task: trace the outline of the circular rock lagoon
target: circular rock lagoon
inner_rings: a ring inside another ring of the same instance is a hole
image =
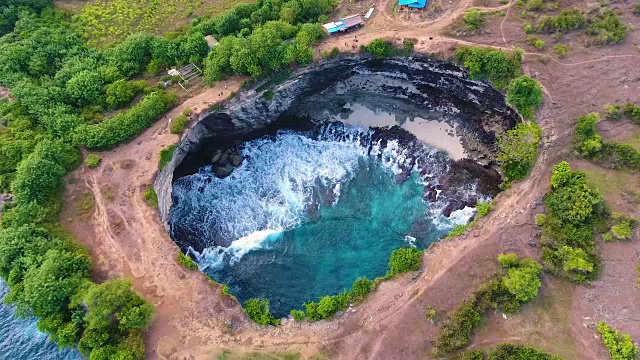
[[[495,135],[516,125],[517,116],[505,103],[503,95],[483,82],[469,81],[465,71],[448,63],[425,59],[386,59],[351,58],[326,63],[297,73],[284,83],[271,86],[267,97],[263,91],[248,90],[240,94],[223,108],[203,115],[198,123],[185,135],[172,160],[156,180],[163,220],[174,241],[197,261],[201,270],[218,282],[225,283],[241,302],[256,297],[269,299],[273,315],[284,316],[307,301],[343,292],[359,277],[376,278],[386,273],[391,252],[397,248],[414,246],[424,248],[446,235],[455,226],[472,220],[477,201],[490,199],[497,194],[501,177],[494,169]]]

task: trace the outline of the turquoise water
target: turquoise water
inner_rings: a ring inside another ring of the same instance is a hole
[[[205,249],[200,252],[191,249],[203,271],[216,281],[227,284],[241,302],[256,297],[269,298],[274,316],[287,316],[292,309],[299,309],[305,301],[338,293],[349,288],[358,277],[374,278],[385,274],[388,268],[388,259],[394,249],[410,246],[425,247],[445,234],[456,224],[466,222],[473,211],[463,211],[453,218],[444,218],[422,198],[425,185],[423,177],[434,177],[429,173],[421,175],[415,170],[408,179],[399,183],[396,179],[401,167],[409,161],[403,149],[395,141],[389,141],[381,148],[366,130],[348,127],[340,129],[339,134],[328,131],[319,136],[283,131],[274,138],[263,138],[247,143],[242,150],[246,162],[225,179],[216,178],[209,167],[204,167],[196,174],[178,179],[173,185],[172,234],[174,240]],[[434,168],[446,166],[446,155],[424,146],[424,161]]]
[[[48,340],[46,335],[36,330],[36,319],[17,319],[14,315],[14,311],[12,307],[0,304],[0,359],[15,360],[80,360],[84,358],[74,349],[69,349],[61,350],[52,342]],[[3,301],[8,290],[3,281],[0,279],[0,296]]]

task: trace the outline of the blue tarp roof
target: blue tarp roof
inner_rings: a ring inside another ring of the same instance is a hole
[[[415,8],[422,8],[426,6],[427,2],[427,0],[398,0],[398,5],[401,6],[407,6]]]

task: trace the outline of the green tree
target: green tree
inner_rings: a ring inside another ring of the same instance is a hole
[[[138,89],[132,82],[121,79],[110,84],[105,87],[106,99],[107,105],[113,108],[119,108],[124,106],[128,104],[132,101],[135,96]]]
[[[519,180],[526,177],[534,163],[540,141],[541,131],[537,124],[533,123],[519,123],[515,128],[498,135],[497,144],[499,150],[497,160],[502,166],[504,170],[505,180],[508,182]]]
[[[522,302],[526,302],[532,300],[536,296],[541,285],[539,277],[541,266],[534,261],[525,259],[516,267],[511,267],[504,276],[502,282],[505,288],[518,300]]]
[[[535,80],[528,76],[524,75],[512,80],[508,87],[506,99],[508,103],[513,105],[524,118],[529,119],[533,119],[534,115],[534,111],[542,102],[542,90],[540,84]]]
[[[264,325],[280,325],[280,320],[273,317],[270,313],[269,309],[270,307],[269,300],[260,298],[253,298],[246,301],[243,307],[245,312],[249,318],[259,324]]]
[[[553,166],[553,170],[551,180],[550,182],[553,188],[561,188],[569,184],[570,180],[572,179],[573,175],[568,163],[565,160]]]
[[[98,73],[94,71],[84,70],[74,75],[66,84],[66,91],[70,98],[79,105],[82,106],[95,103],[102,94],[104,82],[102,76]]]
[[[612,328],[604,322],[600,321],[597,326],[597,330],[602,337],[603,342],[609,352],[612,359],[619,360],[632,360],[637,358],[638,354],[638,347],[633,342],[629,334],[623,334],[618,330]]]
[[[21,162],[17,170],[16,176],[11,185],[11,191],[17,203],[25,204],[34,201],[42,203],[50,196],[55,195],[62,185],[62,176],[65,172],[64,168],[55,162],[34,154]]]
[[[352,292],[354,297],[362,297],[369,293],[372,289],[374,285],[374,282],[369,280],[364,277],[360,277],[362,278],[359,278],[353,283],[352,288]]]
[[[475,8],[470,9],[466,10],[463,16],[463,20],[466,25],[467,30],[471,31],[479,29],[483,27],[484,23],[483,14],[480,10]]]

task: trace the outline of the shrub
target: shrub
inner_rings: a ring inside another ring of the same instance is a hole
[[[436,317],[437,314],[435,309],[430,306],[428,306],[426,310],[426,316],[427,320],[433,323],[435,321]]]
[[[640,3],[638,3],[634,6],[633,10],[633,14],[636,16],[640,16]]]
[[[520,75],[521,70],[522,50],[514,47],[511,56],[501,50],[472,46],[459,46],[456,50],[454,56],[455,61],[462,64],[469,72],[469,77],[475,80],[488,79],[495,88],[502,89],[506,88],[510,81]]]
[[[177,262],[183,266],[188,270],[189,270],[193,271],[198,269],[198,265],[188,256],[182,253],[183,252],[178,252],[178,253],[176,257]]]
[[[483,13],[478,9],[473,8],[466,10],[463,16],[463,20],[466,25],[467,30],[471,31],[476,30],[482,28],[484,24]]]
[[[152,185],[147,185],[146,189],[145,190],[142,195],[143,200],[144,200],[151,206],[155,208],[159,207],[158,206],[158,198],[156,193]]]
[[[611,228],[611,235],[609,241],[613,238],[620,240],[626,240],[631,238],[632,232],[636,225],[636,220],[631,218],[625,218],[618,214],[613,215],[614,220],[614,224]]]
[[[592,157],[601,150],[602,146],[600,134],[596,131],[596,125],[600,120],[599,114],[594,112],[587,115],[578,116],[577,120],[576,137],[578,150],[582,156],[588,157]]]
[[[564,33],[584,27],[586,24],[586,18],[584,12],[579,9],[568,9],[566,10],[562,10],[558,15],[552,16],[541,16],[539,21],[536,27],[536,31],[539,32],[556,33],[554,32]]]
[[[161,150],[160,152],[159,161],[159,170],[162,170],[171,160],[173,156],[173,153],[176,147],[176,144],[174,144],[170,146]]]
[[[638,347],[633,342],[629,334],[623,334],[617,330],[612,328],[604,322],[600,321],[597,326],[597,330],[602,337],[603,342],[609,353],[612,359],[623,360],[632,360],[637,358],[638,354]]]
[[[488,360],[558,360],[562,360],[562,358],[556,355],[552,355],[540,350],[528,346],[505,343],[497,346],[489,350],[488,355]]]
[[[538,50],[542,50],[544,48],[545,44],[545,42],[541,39],[535,36],[531,35],[527,37],[527,43],[532,46],[536,49]]]
[[[559,44],[554,47],[554,50],[557,56],[562,59],[562,58],[566,57],[567,53],[567,46],[562,44]]]
[[[393,251],[389,261],[390,271],[393,273],[400,273],[419,270],[420,269],[423,251],[413,247],[411,248],[405,248],[397,249]]]
[[[523,26],[523,30],[526,34],[530,34],[534,32],[533,26],[529,22],[525,22]]]
[[[508,253],[510,254],[500,254],[498,258],[499,263],[505,268],[508,268],[516,266],[519,262],[519,259],[517,255],[513,253]]]
[[[362,278],[359,278],[353,283],[352,288],[352,293],[354,297],[363,297],[369,293],[373,288],[374,284],[373,281],[369,280],[364,277],[360,277]]]
[[[280,320],[275,318],[270,314],[269,309],[270,307],[269,300],[261,298],[253,298],[248,300],[244,304],[244,311],[248,316],[252,320],[257,323],[263,325],[272,325],[276,326],[280,324]]]
[[[366,51],[372,54],[377,58],[381,58],[393,56],[395,55],[395,50],[393,46],[389,43],[379,38],[373,40],[369,45],[365,46],[365,51]]]
[[[226,284],[225,284],[220,288],[220,292],[222,296],[229,296],[230,294],[230,290],[228,285]]]
[[[171,121],[170,126],[170,132],[173,134],[181,134],[184,130],[186,126],[189,121],[188,117],[184,115],[180,115]]]
[[[88,154],[86,158],[85,159],[85,163],[88,167],[93,168],[97,167],[101,159],[97,154]]]
[[[523,261],[516,267],[511,267],[504,276],[502,281],[505,288],[520,302],[526,302],[532,300],[536,296],[541,285],[539,277],[541,266],[537,263],[533,261]]]
[[[544,214],[537,214],[535,217],[535,223],[536,225],[541,227],[544,226],[546,219],[546,215]]]
[[[479,201],[476,205],[476,219],[482,218],[483,217],[487,215],[493,208],[493,204],[489,201]]]
[[[544,0],[527,0],[526,3],[526,8],[529,10],[534,11],[541,10],[543,6],[544,2]]]
[[[268,90],[263,93],[263,98],[268,101],[272,100],[274,98],[274,94],[273,91],[269,90]]]
[[[542,102],[542,90],[540,84],[535,80],[525,75],[526,76],[521,76],[513,80],[508,86],[506,99],[508,103],[513,105],[524,118],[529,119],[533,119],[534,111]]]
[[[622,112],[622,106],[618,104],[614,105],[610,104],[605,104],[603,108],[605,113],[605,116],[609,119],[613,119],[617,120],[621,118],[622,118],[623,113]]]
[[[125,106],[131,102],[135,98],[136,94],[139,89],[134,82],[121,79],[114,82],[110,84],[105,87],[106,98],[105,98],[107,105],[113,108],[119,108]]]
[[[596,16],[589,21],[589,26],[587,30],[587,33],[594,36],[597,36],[597,40],[593,41],[597,44],[613,44],[621,42],[626,36],[627,26],[619,21],[615,13],[611,10],[607,9]]]
[[[497,143],[498,147],[498,153],[497,160],[504,170],[505,181],[509,182],[519,180],[525,178],[534,164],[538,146],[540,142],[541,130],[535,123],[519,123],[515,128],[498,135]]]
[[[291,310],[290,314],[292,315],[295,321],[303,321],[306,317],[306,315],[304,311],[300,310]]]

